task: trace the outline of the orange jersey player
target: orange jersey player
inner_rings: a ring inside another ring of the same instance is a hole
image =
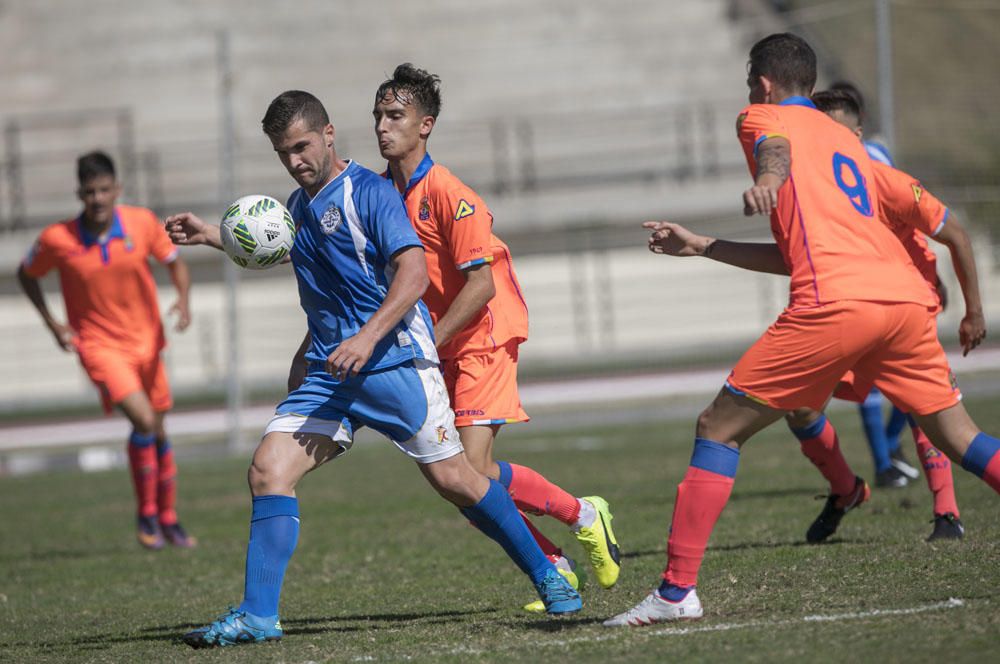
[[[879,218],[880,201],[870,160],[854,134],[819,111],[809,99],[816,81],[816,55],[803,39],[786,32],[763,38],[751,48],[747,80],[751,105],[740,115],[737,125],[754,184],[743,194],[744,214],[769,214],[775,243],[730,242],[694,234],[676,223],[647,221],[652,252],[677,256],[702,256],[755,271],[791,275],[790,305],[737,363],[723,389],[698,418],[694,449],[686,475],[678,488],[668,542],[668,558],[660,586],[634,607],[604,622],[605,626],[636,626],[701,617],[703,609],[695,588],[707,541],[729,498],[739,463],[741,447],[756,433],[798,407],[820,408],[849,369],[864,383],[871,382],[896,403],[910,412],[939,449],[1000,492],[1000,440],[980,431],[962,405],[929,311],[935,304],[927,285],[890,229]],[[817,449],[815,463],[828,471],[836,492],[828,500],[820,519],[837,520],[869,497],[868,484],[851,473],[837,447]]]
[[[98,389],[106,414],[117,405],[134,426],[127,448],[138,505],[137,536],[143,547],[161,549],[165,540],[176,546],[189,547],[196,543],[179,524],[175,506],[175,466],[171,447],[164,430],[163,417],[173,404],[160,352],[166,346],[155,285],[148,261],[152,258],[167,266],[179,297],[172,310],[179,314],[178,330],[186,328],[190,321],[188,298],[190,280],[188,271],[157,217],[148,209],[115,205],[120,189],[110,157],[97,151],[78,159],[79,196],[84,206],[80,216],[47,226],[22,263],[18,275],[22,287],[63,349],[76,352],[85,371]],[[46,305],[38,280],[55,268],[58,272],[69,325],[58,324]]]
[[[503,484],[521,510],[540,515],[547,514],[570,526],[586,551],[601,586],[610,587],[618,580],[620,557],[606,500],[597,496],[578,499],[530,468],[503,461],[494,462],[492,452],[494,438],[503,424],[528,421],[519,398],[517,384],[518,347],[528,336],[528,310],[514,271],[508,247],[492,233],[493,216],[483,200],[445,167],[434,163],[427,151],[427,142],[440,112],[439,78],[407,63],[396,67],[392,77],[377,89],[374,108],[375,130],[382,156],[389,162],[385,176],[391,179],[403,198],[410,219],[425,249],[430,285],[423,297],[431,315],[441,364],[463,446],[474,467]],[[525,517],[525,521],[543,550],[573,584],[576,580],[573,563]],[[528,611],[545,610],[539,601],[526,605]]]

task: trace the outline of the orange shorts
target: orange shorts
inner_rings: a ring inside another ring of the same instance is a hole
[[[529,421],[528,417],[521,405],[517,385],[518,342],[513,340],[492,352],[469,354],[442,360],[441,367],[454,411],[456,427],[475,425],[495,425]]]
[[[78,349],[80,360],[88,375],[100,392],[103,410],[108,414],[112,412],[113,406],[119,403],[128,395],[138,391],[144,391],[148,396],[154,411],[164,412],[170,409],[173,403],[165,368],[159,353],[147,360],[131,356],[121,350],[101,348]]]
[[[859,301],[839,301],[804,310],[786,310],[737,363],[726,384],[731,390],[776,409],[787,410],[804,407],[820,410],[848,371],[853,371],[851,386],[855,395],[867,395],[873,386],[878,387],[892,403],[908,413],[929,414],[954,405],[962,398],[937,337],[936,321],[925,306],[909,303],[886,303]]]

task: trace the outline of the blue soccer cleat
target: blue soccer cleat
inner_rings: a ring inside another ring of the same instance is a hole
[[[568,580],[553,567],[540,582],[536,583],[536,589],[545,607],[546,612],[553,615],[573,613],[582,609],[582,601],[580,595],[572,586]]]
[[[261,617],[230,607],[228,612],[209,625],[189,632],[182,637],[184,642],[194,648],[205,648],[220,647],[280,640],[284,634],[277,616]]]

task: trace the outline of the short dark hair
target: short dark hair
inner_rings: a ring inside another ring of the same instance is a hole
[[[809,94],[815,85],[817,76],[816,54],[805,40],[791,33],[777,33],[760,40],[750,49],[748,74],[753,79],[763,75],[786,91]]]
[[[396,67],[391,77],[380,85],[375,96],[375,105],[387,96],[392,95],[399,101],[401,93],[405,93],[413,100],[423,113],[436,119],[440,112],[441,105],[440,82],[439,77],[415,66],[410,63],[403,63]]]
[[[115,179],[116,175],[113,159],[103,151],[92,151],[77,158],[77,171],[78,183],[82,185],[91,180],[99,176],[108,175]]]
[[[829,89],[842,92],[852,97],[858,109],[858,117],[859,123],[863,123],[865,119],[866,111],[864,98],[857,86],[850,82],[841,80],[833,83]]]
[[[852,116],[860,126],[861,111],[855,98],[845,90],[832,89],[818,92],[812,95],[811,99],[820,111],[827,113],[834,111],[840,111],[847,115]]]
[[[312,94],[304,91],[296,90],[290,90],[282,93],[273,100],[268,107],[262,122],[262,127],[265,134],[274,137],[279,136],[285,132],[291,124],[300,119],[305,121],[308,130],[320,132],[330,123],[329,116],[323,104]]]

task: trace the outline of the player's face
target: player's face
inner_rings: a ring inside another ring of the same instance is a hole
[[[113,218],[115,204],[121,190],[119,184],[112,175],[99,175],[89,179],[80,185],[77,193],[84,207],[83,214],[85,219],[94,225],[104,225],[110,223]]]
[[[283,165],[296,182],[312,196],[329,181],[333,160],[334,128],[329,124],[321,131],[310,129],[304,119],[296,119],[281,136],[270,137],[274,149]]]
[[[400,160],[419,148],[421,139],[427,140],[434,123],[433,117],[422,115],[418,106],[412,102],[411,97],[404,92],[397,94],[390,91],[387,95],[377,102],[373,110],[376,137],[378,141],[381,156],[388,160]]]

